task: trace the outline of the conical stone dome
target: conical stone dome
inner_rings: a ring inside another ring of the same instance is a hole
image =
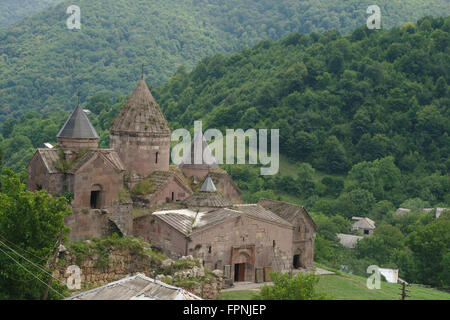
[[[136,88],[130,96],[119,114],[115,119],[110,129],[111,134],[118,133],[124,133],[159,134],[170,134],[171,132],[168,123],[156,101],[152,95],[143,77]]]
[[[127,171],[146,177],[155,171],[169,171],[170,149],[170,140],[171,132],[168,123],[156,101],[152,95],[143,77],[142,77],[137,86],[112,124],[110,130],[110,145],[119,155]]]

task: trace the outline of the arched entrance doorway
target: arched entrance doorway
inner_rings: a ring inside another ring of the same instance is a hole
[[[250,257],[245,253],[240,253],[234,265],[234,281],[236,282],[240,282],[245,281],[246,277],[247,266]]]

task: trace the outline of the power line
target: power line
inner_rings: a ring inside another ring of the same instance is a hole
[[[32,264],[32,265],[36,267],[52,278],[56,280],[62,284],[63,285],[64,285],[60,280],[54,277],[46,270],[42,267],[29,260],[25,257],[21,255],[13,249],[0,240],[0,244],[2,244],[5,246],[17,255],[24,259],[28,262]]]
[[[3,250],[0,247],[0,251],[4,253],[6,255],[16,263],[22,268],[29,273],[35,278],[42,283],[47,287],[62,297],[65,298],[65,296],[60,293],[46,284],[46,283],[37,277],[37,276],[27,269],[21,264],[7,253]]]
[[[13,242],[9,240],[5,237],[0,234],[0,238],[1,238],[5,241],[9,243],[16,248],[21,250],[40,260],[43,261],[48,261],[46,260],[48,259],[37,256],[29,251],[13,243]]]

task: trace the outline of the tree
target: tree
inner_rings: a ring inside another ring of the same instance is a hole
[[[323,300],[327,298],[326,294],[318,291],[316,287],[320,280],[320,276],[314,274],[313,272],[309,273],[298,272],[295,276],[289,273],[280,273],[272,272],[271,277],[274,284],[270,286],[266,285],[262,286],[260,293],[255,295],[252,299],[259,300]]]
[[[55,199],[45,191],[39,191],[35,193],[27,191],[17,175],[7,168],[3,168],[0,174],[0,239],[3,243],[0,247],[0,263],[1,267],[0,278],[0,299],[41,299],[45,289],[45,285],[33,277],[4,253],[6,252],[43,281],[47,283],[47,275],[5,246],[9,246],[32,262],[41,266],[45,266],[47,259],[55,251],[55,244],[62,230],[65,234],[68,230],[64,225],[64,217],[71,214],[71,210],[64,198]],[[51,287],[62,293],[62,287],[52,280]],[[61,297],[50,290],[50,299],[60,299]],[[51,270],[46,270],[51,273]]]
[[[448,257],[450,250],[450,219],[443,219],[439,218],[426,225],[418,227],[418,229],[410,234],[407,244],[413,252],[413,257],[417,270],[417,279],[420,283],[443,287],[450,285],[450,278],[446,277],[448,266],[444,263],[449,261]]]

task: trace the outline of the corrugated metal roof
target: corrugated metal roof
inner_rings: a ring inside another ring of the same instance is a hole
[[[63,138],[86,139],[100,139],[96,131],[90,122],[87,116],[84,112],[80,104],[77,105],[77,106],[61,129],[57,135],[58,138]]]
[[[120,112],[115,119],[110,129],[111,134],[126,133],[149,133],[166,134],[170,135],[170,130],[169,125],[160,108],[151,93],[143,77],[129,98]]]
[[[64,300],[202,300],[201,298],[181,288],[169,285],[163,282],[149,278],[142,274],[137,274],[137,275],[125,278],[91,290],[87,291],[66,299]]]

